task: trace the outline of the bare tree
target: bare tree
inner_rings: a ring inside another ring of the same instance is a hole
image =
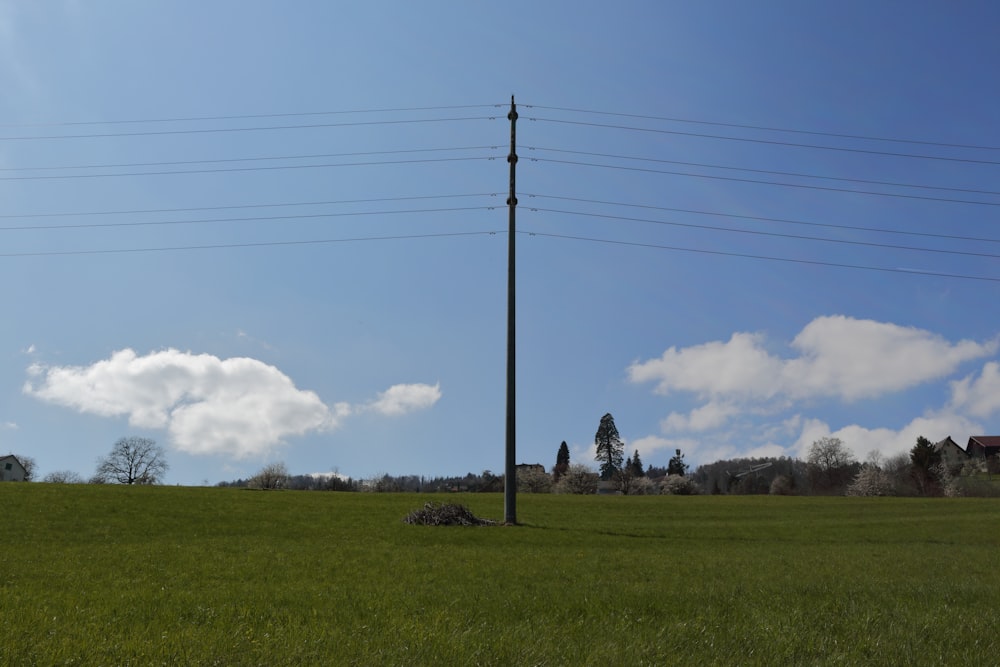
[[[807,460],[813,480],[814,490],[822,492],[841,492],[860,469],[855,457],[839,438],[831,437],[824,437],[812,443],[809,450]]]
[[[63,470],[65,471],[55,471],[49,473],[41,480],[46,483],[65,484],[80,484],[84,482],[83,478],[76,472]]]
[[[276,462],[267,465],[247,481],[248,488],[271,490],[285,488],[290,477],[286,465],[282,462]]]
[[[165,459],[165,452],[154,440],[140,437],[123,437],[115,443],[109,455],[99,460],[97,470],[94,479],[98,479],[117,482],[123,484],[158,484],[169,467]]]

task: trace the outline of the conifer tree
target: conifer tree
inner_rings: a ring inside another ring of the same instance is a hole
[[[606,481],[612,479],[621,471],[624,455],[624,444],[620,437],[612,415],[608,413],[601,418],[598,430],[595,435],[596,454],[595,459],[600,462],[600,471],[601,479]]]
[[[676,452],[675,456],[671,458],[668,464],[667,471],[667,475],[674,475],[685,476],[688,466],[684,461],[684,457],[680,449],[676,449],[675,452]]]
[[[563,441],[560,446],[557,453],[556,463],[553,469],[553,477],[556,482],[565,474],[569,467],[570,463],[570,453],[566,442]]]

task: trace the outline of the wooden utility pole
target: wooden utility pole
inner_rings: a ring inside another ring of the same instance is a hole
[[[507,200],[509,213],[508,256],[508,283],[506,401],[505,496],[505,524],[516,525],[516,494],[517,490],[516,469],[515,398],[515,211],[517,203],[515,192],[515,178],[517,158],[516,149],[516,122],[518,115],[512,94],[510,111],[508,115],[510,122],[510,152],[507,159],[510,166],[509,196]]]

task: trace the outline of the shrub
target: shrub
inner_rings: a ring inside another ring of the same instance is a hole
[[[552,477],[543,471],[533,470],[527,470],[522,472],[518,472],[516,480],[519,492],[536,493],[547,493],[551,492],[553,485]]]
[[[267,465],[247,481],[248,488],[271,490],[284,488],[286,487],[290,476],[284,463],[278,462]]]
[[[678,475],[668,475],[661,483],[660,488],[662,494],[677,495],[696,495],[700,494],[700,488],[692,479]]]
[[[769,495],[792,495],[793,493],[791,478],[786,475],[777,475],[771,483],[769,490]]]
[[[659,493],[659,489],[655,482],[646,477],[637,477],[632,480],[628,490],[628,495],[656,495]]]
[[[893,481],[890,475],[877,466],[865,463],[846,490],[846,495],[853,496],[888,496],[895,495]]]
[[[599,475],[582,464],[571,464],[565,473],[555,486],[555,493],[580,494],[594,494],[597,492],[600,480]]]

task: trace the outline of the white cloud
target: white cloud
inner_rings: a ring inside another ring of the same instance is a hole
[[[656,392],[665,394],[675,391],[685,391],[704,396],[767,396],[772,395],[782,368],[781,361],[768,354],[762,347],[762,335],[736,332],[728,342],[711,342],[679,350],[672,346],[659,358],[640,363],[635,361],[628,369],[629,379],[635,383],[657,381]]]
[[[1000,365],[996,362],[988,362],[984,366],[978,378],[974,379],[972,375],[951,384],[952,395],[951,408],[965,412],[975,417],[985,418],[1000,412]]]
[[[630,381],[637,383],[652,382],[658,394],[690,393],[701,402],[687,413],[673,412],[660,422],[661,434],[641,439],[665,448],[671,437],[697,435],[700,441],[681,448],[700,462],[738,456],[786,455],[804,457],[813,441],[824,436],[840,437],[862,461],[874,449],[887,456],[909,451],[920,434],[935,440],[950,434],[959,439],[982,428],[972,420],[1000,414],[1000,362],[986,362],[981,372],[951,383],[951,401],[939,411],[928,410],[899,429],[848,425],[836,429],[802,412],[823,398],[849,403],[863,399],[872,400],[945,379],[964,363],[997,353],[998,340],[951,342],[927,330],[841,316],[818,317],[805,326],[782,351],[761,333],[736,332],[728,341],[715,341],[683,348],[670,347],[658,358],[634,362],[627,370]]]
[[[880,396],[944,377],[953,372],[961,363],[996,353],[996,341],[981,343],[965,340],[952,344],[940,336],[924,330],[868,320],[859,320],[842,316],[816,318],[793,340],[792,347],[801,352],[801,356],[784,363],[782,385],[787,393],[798,396],[828,395],[850,400]]]
[[[822,437],[835,437],[840,439],[859,461],[864,461],[872,451],[877,451],[886,457],[908,453],[915,444],[918,436],[924,436],[933,441],[941,440],[950,435],[963,447],[963,434],[975,433],[981,429],[981,425],[961,415],[944,411],[939,413],[929,413],[914,419],[899,429],[884,428],[869,428],[854,424],[833,430],[824,422],[815,419],[806,421],[799,437],[792,447],[790,454],[805,459],[812,443]]]
[[[661,422],[661,429],[664,433],[692,431],[705,431],[712,430],[722,427],[732,416],[741,412],[740,408],[728,403],[710,401],[709,403],[694,409],[686,415],[674,412]]]
[[[314,392],[296,388],[292,380],[276,368],[255,359],[242,357],[226,359],[170,349],[139,356],[131,348],[114,352],[109,359],[87,366],[46,367],[35,363],[28,369],[29,379],[24,386],[24,393],[51,403],[102,416],[125,416],[135,428],[166,429],[175,448],[194,454],[224,454],[238,458],[261,457],[293,436],[333,429],[355,410],[345,402],[326,406]],[[441,394],[437,386],[430,392],[411,389],[427,385],[397,385],[381,395],[376,403],[385,414],[399,414],[431,405]]]
[[[842,316],[815,318],[790,343],[799,356],[785,359],[768,352],[763,334],[736,333],[726,342],[712,342],[681,349],[671,347],[659,358],[633,364],[627,369],[630,380],[637,383],[655,381],[657,393],[684,391],[706,398],[761,403],[780,396],[791,398],[833,397],[848,401],[879,396],[945,377],[964,362],[996,353],[997,340],[982,343],[963,341],[953,344],[928,331],[869,320],[859,320]]]
[[[17,430],[19,427],[17,423],[9,421],[0,423],[0,430]]]
[[[369,404],[370,409],[386,416],[398,416],[433,406],[441,398],[440,383],[434,385],[422,384],[397,384],[378,394],[378,398]]]

